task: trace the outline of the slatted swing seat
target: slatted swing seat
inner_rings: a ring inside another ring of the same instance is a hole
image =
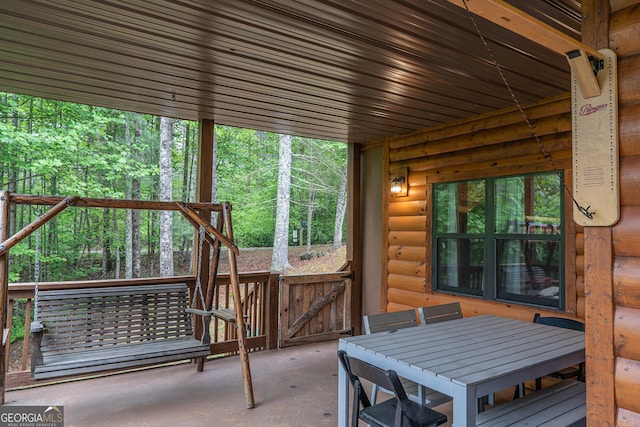
[[[35,379],[47,379],[70,375],[80,375],[116,369],[133,368],[148,365],[204,357],[210,355],[209,316],[204,316],[204,334],[201,340],[195,339],[189,309],[188,287],[183,283],[172,284],[90,288],[40,291],[38,297],[39,321],[32,324],[33,349],[32,362],[32,374]]]

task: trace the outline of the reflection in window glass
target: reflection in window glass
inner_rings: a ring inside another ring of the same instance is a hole
[[[544,305],[557,306],[560,288],[560,255],[558,242],[553,240],[532,240],[528,239],[516,240],[498,239],[497,244],[497,285],[499,298],[512,299],[528,301],[520,297],[533,297],[539,299],[538,303]]]
[[[484,273],[483,263],[484,259],[484,239],[447,238],[438,239],[438,262],[437,260],[439,283],[444,287],[466,288],[469,290],[482,290]]]
[[[495,179],[495,230],[497,234],[559,234],[559,228],[561,217],[561,200],[562,190],[559,177],[553,173],[540,175],[499,178]]]
[[[434,262],[433,275],[434,289],[448,292],[475,295],[492,300],[514,301],[546,307],[563,308],[564,300],[564,259],[562,215],[563,211],[563,186],[561,178],[558,174],[550,172],[530,175],[492,178],[462,182],[435,184],[433,188],[433,248]]]
[[[435,193],[436,203],[439,207],[435,217],[437,230],[441,232],[458,233],[485,233],[485,185],[484,181],[470,181],[468,182],[443,184],[435,187]]]

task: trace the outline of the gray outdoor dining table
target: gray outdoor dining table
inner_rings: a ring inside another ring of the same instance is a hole
[[[483,315],[429,325],[339,339],[339,348],[349,355],[385,369],[393,369],[401,376],[453,397],[453,427],[476,426],[477,398],[585,361],[585,341],[583,332],[527,322],[497,316]],[[349,390],[348,380],[343,369],[338,367],[338,426],[343,427],[348,426]]]

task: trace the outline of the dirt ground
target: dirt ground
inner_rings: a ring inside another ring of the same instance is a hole
[[[289,263],[291,267],[287,269],[286,274],[305,274],[335,272],[345,263],[346,257],[346,248],[343,246],[337,250],[333,250],[332,245],[314,245],[311,249],[312,258],[307,260],[301,259],[301,255],[307,253],[306,246],[289,247]],[[248,248],[246,249],[240,249],[240,254],[237,258],[238,268],[239,272],[270,270],[272,253],[272,248]],[[220,269],[221,272],[228,272],[228,263],[226,253],[221,254]]]

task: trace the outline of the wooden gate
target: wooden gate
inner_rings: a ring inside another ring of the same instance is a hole
[[[280,276],[280,319],[279,346],[283,347],[335,339],[351,333],[351,315],[350,310],[352,282],[350,272],[341,272],[313,275],[302,275]]]

